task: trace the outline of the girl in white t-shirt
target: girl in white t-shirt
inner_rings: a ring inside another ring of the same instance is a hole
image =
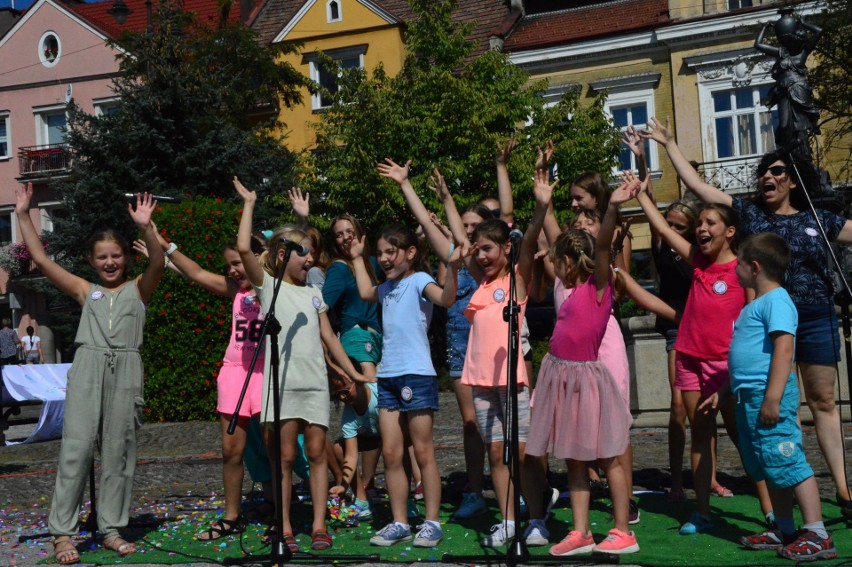
[[[20,340],[25,353],[26,363],[31,364],[44,364],[44,357],[40,338],[34,334],[34,327],[29,325],[26,329],[26,335]]]

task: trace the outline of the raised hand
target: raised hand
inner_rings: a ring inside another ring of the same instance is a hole
[[[465,240],[460,243],[454,248],[453,252],[449,258],[448,264],[456,268],[460,267],[465,257],[469,256],[473,247],[470,242]]]
[[[432,176],[430,178],[430,183],[429,187],[435,192],[439,199],[439,200],[443,202],[451,196],[444,178],[437,167],[433,170]]]
[[[299,187],[292,187],[288,192],[288,196],[293,210],[298,217],[305,219],[309,217],[310,206],[309,204],[310,192],[303,193]]]
[[[497,143],[497,149],[496,160],[498,164],[502,164],[505,165],[508,161],[512,152],[517,146],[517,142],[513,134],[504,144]]]
[[[554,188],[558,182],[558,180],[550,184],[550,174],[548,168],[539,168],[541,169],[536,169],[535,174],[534,192],[537,203],[546,207],[551,201]]]
[[[635,156],[639,157],[643,155],[645,151],[644,140],[639,135],[639,134],[633,125],[629,125],[623,133],[622,138],[622,143],[628,147]]]
[[[639,135],[643,138],[648,138],[664,145],[669,141],[673,140],[673,134],[670,128],[670,119],[667,115],[665,127],[660,123],[656,117],[651,117],[651,122],[647,123],[647,128],[639,130]]]
[[[149,257],[147,246],[144,240],[140,239],[135,239],[132,244],[132,249],[136,252],[146,257]]]
[[[442,233],[447,239],[452,239],[452,234],[448,227],[444,225],[439,217],[434,213],[430,212],[430,220]]]
[[[236,175],[233,179],[233,184],[239,195],[243,198],[244,202],[249,203],[254,203],[257,199],[257,195],[255,191],[251,191],[246,188],[240,181]]]
[[[626,171],[621,174],[622,183],[612,193],[610,197],[610,204],[615,205],[619,205],[628,201],[636,197],[641,189],[642,183],[635,175],[632,171]]]
[[[360,239],[356,238],[352,238],[348,252],[351,259],[355,260],[363,255],[366,244],[366,235],[363,235]]]
[[[554,152],[554,145],[552,140],[547,140],[544,151],[542,151],[541,147],[537,146],[538,157],[535,166],[535,170],[543,169],[547,169],[549,165]]]
[[[380,176],[392,179],[392,180],[401,185],[405,181],[408,179],[411,160],[409,160],[402,166],[398,165],[389,158],[385,158],[385,163],[380,163],[376,165]]]
[[[151,217],[156,207],[157,201],[148,192],[136,195],[136,208],[133,207],[132,203],[128,204],[128,211],[135,224],[141,228],[148,228],[151,224]]]
[[[29,183],[23,183],[20,188],[16,189],[15,193],[16,197],[16,202],[15,211],[19,214],[27,214],[30,209],[33,192],[32,183],[28,182]]]

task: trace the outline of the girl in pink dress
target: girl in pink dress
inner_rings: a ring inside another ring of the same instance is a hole
[[[640,549],[628,527],[629,493],[627,477],[617,457],[625,452],[628,445],[631,416],[610,371],[597,359],[613,303],[613,286],[610,269],[610,246],[615,228],[618,206],[631,198],[640,189],[638,179],[624,183],[612,193],[597,241],[586,232],[572,229],[560,235],[550,252],[557,276],[568,287],[576,287],[575,292],[562,305],[551,341],[550,353],[543,360],[538,378],[527,446],[524,485],[532,493],[544,483],[544,470],[537,458],[549,454],[567,460],[574,527],[564,540],[550,549],[552,555],[566,556],[595,551],[610,553],[633,553]],[[589,461],[597,461],[609,480],[616,526],[601,543],[596,545],[590,530],[589,517],[590,496],[588,466]],[[546,533],[541,519],[531,520],[528,532]]]

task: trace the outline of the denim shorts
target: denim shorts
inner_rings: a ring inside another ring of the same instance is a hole
[[[789,379],[780,403],[779,421],[773,426],[763,425],[758,418],[765,391],[739,391],[735,396],[737,400],[736,409],[737,428],[739,435],[739,447],[744,467],[755,481],[766,480],[771,487],[781,489],[793,487],[815,474],[806,459],[802,444],[802,435],[797,419],[800,397],[798,385],[796,379]]]
[[[673,352],[678,333],[678,328],[673,328],[665,331],[664,338],[665,336],[666,353]]]
[[[456,327],[448,326],[446,330],[447,350],[447,358],[449,370],[449,375],[453,378],[459,378],[462,376],[464,363],[469,339],[470,327]]]
[[[814,305],[802,304],[797,304],[798,318],[798,326],[796,335],[795,356],[797,362],[828,365],[833,365],[840,360],[840,339],[838,329],[838,320],[833,304],[818,304]]]
[[[435,411],[439,410],[438,385],[437,377],[432,376],[410,375],[382,378],[378,378],[378,409],[395,410],[405,412],[430,409]]]

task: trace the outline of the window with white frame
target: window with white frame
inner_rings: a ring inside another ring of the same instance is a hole
[[[35,112],[36,124],[36,139],[38,145],[50,145],[63,144],[65,141],[67,122],[66,109],[64,105],[58,108],[42,109]]]
[[[42,233],[54,232],[54,223],[57,217],[67,217],[67,210],[63,207],[61,202],[57,201],[51,201],[49,202],[42,202],[38,204],[39,207],[40,223]]]
[[[3,159],[11,157],[11,145],[10,112],[0,112],[0,159]]]
[[[322,87],[320,91],[312,95],[312,110],[320,110],[331,106],[334,94],[338,92],[338,80],[342,72],[348,69],[364,68],[364,55],[368,46],[365,44],[346,48],[325,51],[324,55],[332,60],[334,64],[327,64],[318,53],[306,54],[303,59],[310,67],[310,78]]]
[[[338,22],[342,21],[341,2],[340,0],[328,0],[326,4],[327,16],[327,22],[329,23]]]
[[[590,84],[592,91],[597,93],[606,90],[607,96],[605,111],[611,118],[615,126],[623,133],[629,126],[644,128],[650,117],[655,115],[654,89],[661,79],[661,73],[649,72],[632,75],[603,79]],[[623,170],[638,170],[636,158],[628,148],[622,144],[618,158],[618,164],[613,173]],[[659,164],[657,144],[650,140],[645,140],[645,151],[648,170],[654,172],[659,172]]]
[[[102,116],[110,116],[114,114],[118,111],[118,107],[120,100],[119,98],[109,98],[111,99],[98,100],[94,101],[94,105],[95,115],[99,117]]]
[[[735,10],[752,6],[752,0],[727,0],[727,4],[728,10]]]
[[[715,142],[715,159],[739,157],[758,156],[775,149],[774,129],[778,121],[777,110],[770,110],[760,103],[761,98],[766,96],[771,85],[744,86],[735,88],[723,88],[711,91],[713,115],[713,127]]]

